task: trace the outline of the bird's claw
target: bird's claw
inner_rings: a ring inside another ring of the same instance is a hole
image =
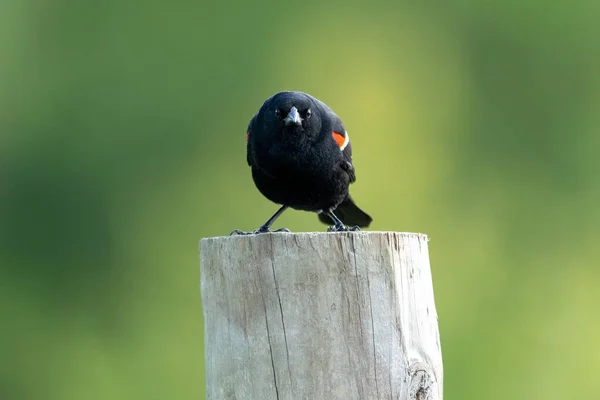
[[[360,231],[360,227],[356,225],[352,227],[350,227],[343,225],[339,226],[336,225],[328,227],[327,232],[345,232]]]
[[[286,228],[282,228],[272,231],[267,228],[261,228],[263,227],[260,228],[253,231],[247,232],[239,230],[233,230],[230,234],[230,236],[238,235],[243,236],[260,234],[265,233],[273,233],[284,232],[288,233],[292,232],[290,230]]]
[[[256,233],[256,231],[248,232],[243,231],[239,230],[235,229],[237,230],[233,230],[230,234],[230,236],[238,235],[242,236],[247,235],[252,235]]]

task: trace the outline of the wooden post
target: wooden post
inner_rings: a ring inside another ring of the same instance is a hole
[[[224,399],[363,400],[367,399],[422,400],[441,400],[443,377],[441,352],[426,236],[421,234],[384,232],[354,232],[350,233],[283,233],[201,239],[201,289],[204,313],[207,395],[210,400]]]

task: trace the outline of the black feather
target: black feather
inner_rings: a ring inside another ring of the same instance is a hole
[[[372,221],[371,217],[363,211],[355,204],[349,195],[333,212],[345,225],[364,227],[368,227]],[[318,215],[321,222],[332,226],[335,223],[325,214],[322,213]]]

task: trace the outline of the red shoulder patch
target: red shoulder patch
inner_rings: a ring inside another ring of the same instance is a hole
[[[333,131],[332,132],[332,136],[340,148],[341,148],[345,145],[346,139],[344,135],[340,133]]]
[[[335,140],[339,147],[342,151],[348,146],[349,142],[349,136],[347,131],[346,130],[343,134],[335,131],[332,131],[332,136],[334,140]]]
[[[247,132],[246,135],[246,141],[250,140],[249,139],[250,132]]]

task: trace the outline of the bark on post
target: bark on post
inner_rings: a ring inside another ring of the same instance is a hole
[[[384,232],[354,232],[350,233],[283,233],[201,239],[201,289],[204,313],[207,395],[209,400],[226,399],[362,400],[366,399],[423,400],[441,400],[443,377],[441,352],[426,236],[421,234]]]

